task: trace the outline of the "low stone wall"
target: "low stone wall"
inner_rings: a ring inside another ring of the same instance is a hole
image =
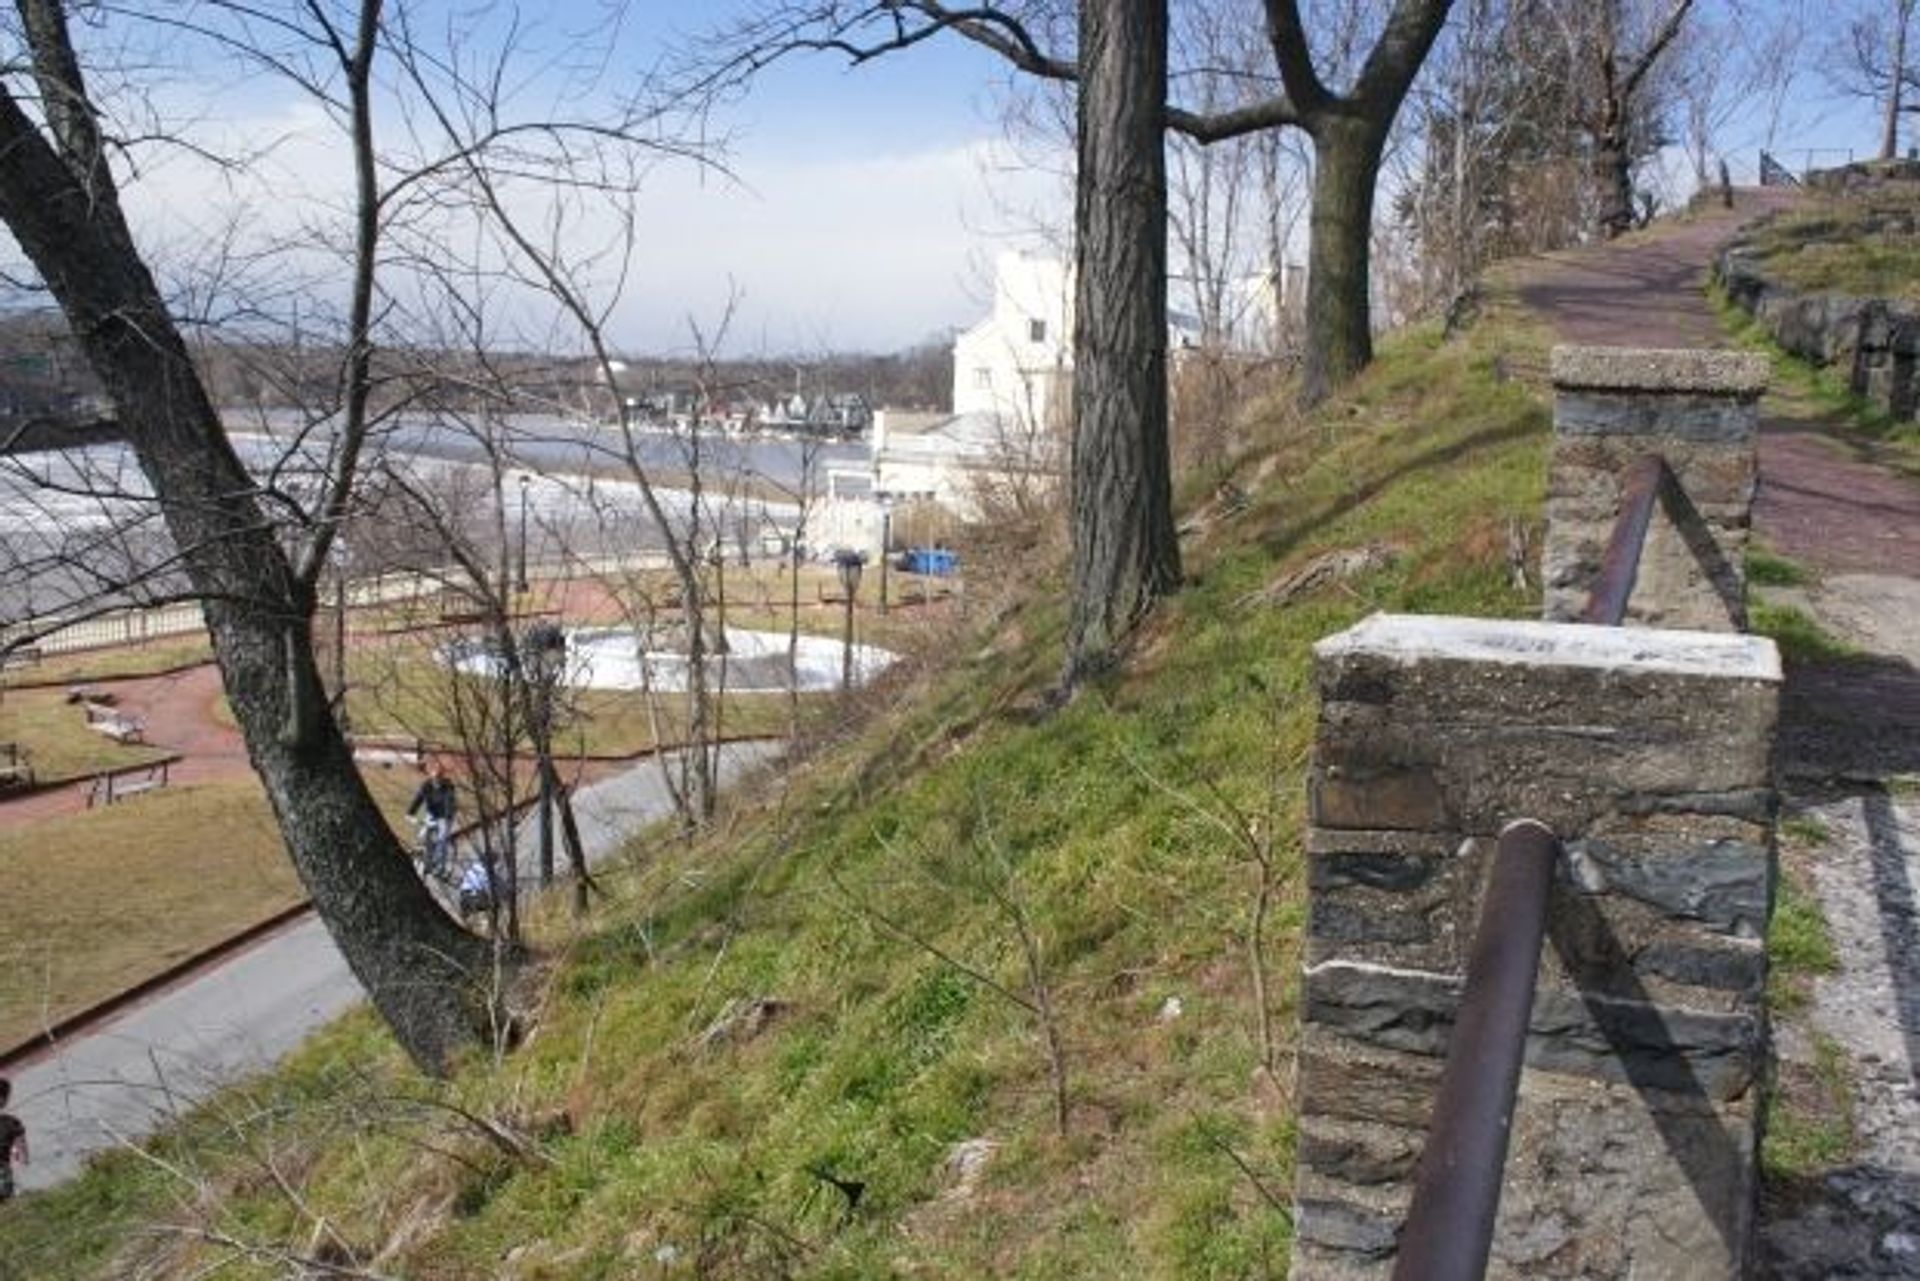
[[[1713,275],[1730,300],[1754,317],[1785,351],[1844,375],[1851,390],[1897,420],[1912,421],[1920,411],[1920,379],[1916,379],[1916,361],[1920,361],[1920,305],[1881,298],[1862,298],[1836,293],[1801,291],[1769,277],[1752,247],[1738,240],[1717,256]]]
[[[1765,1059],[1763,933],[1773,895],[1771,748],[1780,670],[1771,641],[1729,634],[1378,615],[1315,647],[1321,709],[1310,801],[1310,919],[1299,1052],[1295,1278],[1386,1277],[1425,1138],[1495,837],[1506,821],[1530,816],[1551,826],[1570,855],[1555,886],[1489,1277],[1732,1279],[1746,1261],[1756,1173],[1758,1083]]]
[[[1552,352],[1555,438],[1550,458],[1543,563],[1545,617],[1565,622],[1582,616],[1621,506],[1626,477],[1634,461],[1649,453],[1665,457],[1699,519],[1682,523],[1663,507],[1650,527],[1628,620],[1642,625],[1737,631],[1746,623],[1744,560],[1757,477],[1757,403],[1770,373],[1762,356],[1730,352],[1562,346]]]

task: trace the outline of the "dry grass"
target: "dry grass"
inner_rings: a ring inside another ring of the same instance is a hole
[[[86,726],[82,710],[66,703],[64,692],[52,689],[13,690],[0,697],[0,742],[16,742],[30,753],[37,781],[44,784],[85,777],[100,771],[141,764],[166,755],[165,749],[143,745],[122,744]]]
[[[211,660],[211,645],[203,632],[149,641],[138,644],[49,656],[34,662],[5,668],[0,674],[0,686],[12,687],[73,684],[153,674]]]
[[[11,1044],[299,901],[301,891],[258,782],[251,778],[234,782],[175,788],[144,794],[112,807],[0,829],[0,903],[6,904],[9,926],[0,937],[0,1044]],[[414,780],[410,773],[370,775],[370,783],[390,815],[403,806]]]

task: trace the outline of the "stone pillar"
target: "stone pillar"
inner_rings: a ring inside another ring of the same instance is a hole
[[[1763,935],[1773,887],[1770,751],[1781,671],[1772,641],[1742,635],[1379,614],[1315,647],[1321,710],[1309,801],[1310,912],[1298,1064],[1297,1279],[1386,1277],[1423,1145],[1496,834],[1512,818],[1538,818],[1567,842],[1568,862],[1557,874],[1489,1277],[1723,1279],[1742,1273],[1756,1182],[1757,1105],[1765,1042]]]
[[[1704,526],[1682,529],[1665,510],[1657,514],[1648,537],[1628,618],[1629,623],[1710,630],[1742,630],[1746,620],[1744,558],[1756,480],[1757,402],[1768,381],[1768,361],[1758,354],[1694,350],[1562,347],[1552,351],[1555,435],[1550,463],[1543,568],[1546,618],[1565,622],[1582,616],[1618,512],[1626,473],[1635,459],[1650,452],[1664,455]]]

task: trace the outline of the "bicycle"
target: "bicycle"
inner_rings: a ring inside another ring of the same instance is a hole
[[[454,844],[451,821],[424,815],[417,823],[414,857],[424,877],[437,881],[450,888],[454,885]]]

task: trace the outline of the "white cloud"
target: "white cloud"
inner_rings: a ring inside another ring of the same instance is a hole
[[[939,330],[971,323],[984,310],[983,264],[1012,237],[1031,237],[1032,209],[1063,221],[1068,198],[1057,176],[1022,166],[1003,143],[987,140],[871,155],[848,155],[846,138],[809,152],[744,149],[729,159],[733,180],[683,162],[663,164],[650,176],[639,200],[636,258],[611,328],[618,344],[644,351],[688,349],[691,319],[711,331],[735,290],[739,299],[726,344],[730,351],[896,350]],[[153,153],[126,191],[129,214],[163,278],[183,279],[206,270],[221,238],[239,232],[249,243],[345,241],[351,176],[344,139],[315,105],[292,99],[244,121],[202,120],[196,138],[209,152],[250,158],[241,170],[223,169],[183,149]],[[569,231],[572,244],[590,246],[610,240],[611,218],[581,220]],[[271,271],[311,271],[319,259],[309,255]],[[302,300],[306,315],[341,300]]]
[[[867,158],[745,157],[735,167],[748,188],[678,171],[650,187],[642,201],[638,288],[619,313],[621,329],[649,345],[685,343],[688,316],[710,325],[724,305],[730,283],[741,291],[741,308],[733,329],[734,345],[778,350],[898,348],[941,328],[970,323],[983,311],[980,265],[1006,237],[1021,234],[1028,209],[1061,207],[1057,182],[1042,172],[1012,170],[1002,145],[983,143]]]

